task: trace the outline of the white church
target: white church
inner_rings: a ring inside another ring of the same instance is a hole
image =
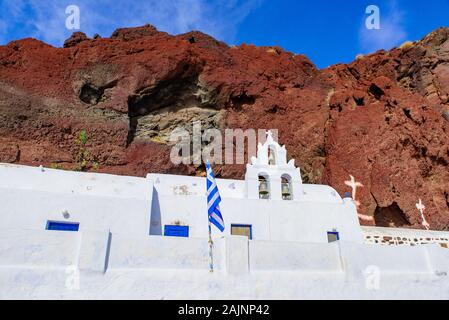
[[[293,160],[287,162],[287,151],[268,134],[265,143],[258,146],[257,155],[247,164],[245,180],[216,179],[222,201],[220,205],[225,225],[224,233],[212,228],[213,247],[210,253],[207,215],[206,178],[148,173],[146,178],[75,172],[0,163],[0,299],[449,299],[449,232],[371,227],[361,227],[353,198],[343,198],[330,186],[302,184],[300,171]],[[213,272],[209,268],[212,254]]]

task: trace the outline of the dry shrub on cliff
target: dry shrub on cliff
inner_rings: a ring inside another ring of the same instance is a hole
[[[412,47],[415,44],[411,41],[407,41],[403,43],[399,48],[402,50],[408,49]]]

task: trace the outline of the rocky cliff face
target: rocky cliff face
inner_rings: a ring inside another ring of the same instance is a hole
[[[33,39],[18,40],[0,48],[0,161],[73,169],[80,160],[80,149],[87,149],[87,168],[92,169],[97,162],[101,172],[144,176],[148,172],[188,174],[202,174],[202,168],[191,165],[173,165],[169,160],[170,148],[167,137],[174,128],[184,126],[191,131],[192,121],[202,121],[203,128],[249,128],[278,129],[280,142],[288,146],[289,155],[301,166],[305,183],[329,183],[342,194],[349,189],[344,183],[352,173],[365,186],[358,191],[361,213],[375,218],[362,223],[385,226],[420,227],[421,217],[414,205],[420,197],[427,206],[426,216],[433,229],[449,230],[449,29],[436,30],[420,41],[406,44],[389,52],[381,51],[357,59],[349,65],[340,64],[320,71],[304,55],[295,55],[276,47],[257,47],[250,45],[231,47],[199,32],[172,36],[148,26],[116,30],[110,38],[95,37],[90,39],[81,33],[75,33],[60,49]],[[216,166],[216,175],[227,178],[243,178],[244,165]],[[84,129],[89,137],[83,145],[75,142]]]

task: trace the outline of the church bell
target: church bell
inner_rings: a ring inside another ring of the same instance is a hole
[[[288,183],[282,183],[282,193],[283,199],[287,200],[290,199],[291,199],[291,197],[290,184]]]
[[[267,182],[262,180],[261,182],[260,180],[259,188],[259,192],[260,194],[265,195],[269,193],[268,186]]]

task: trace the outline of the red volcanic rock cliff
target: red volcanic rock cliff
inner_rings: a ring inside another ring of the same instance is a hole
[[[170,148],[167,137],[174,128],[181,126],[191,127],[193,121],[202,121],[204,128],[278,129],[280,143],[287,145],[289,154],[301,166],[304,183],[328,183],[342,194],[350,189],[343,183],[352,175],[365,186],[357,191],[361,213],[374,217],[375,225],[420,228],[421,218],[414,204],[421,198],[426,206],[426,216],[433,229],[449,230],[449,29],[444,28],[434,31],[422,40],[387,52],[381,51],[362,57],[348,65],[340,64],[319,71],[306,56],[293,54],[276,47],[257,47],[250,45],[231,47],[197,31],[172,37],[148,25],[142,27],[119,29],[108,39],[95,36],[92,40],[78,32],[65,42],[64,48],[56,48],[34,39],[19,40],[0,47],[0,162],[41,165],[73,170],[80,160],[80,151],[83,147],[89,152],[87,157],[97,163],[100,172],[143,176],[149,172],[200,174],[203,168],[190,165],[175,166],[169,161]],[[245,170],[243,165],[215,166],[216,176],[242,178]],[[75,141],[84,129],[88,137],[85,147]],[[93,169],[92,162],[87,162],[87,169]]]

